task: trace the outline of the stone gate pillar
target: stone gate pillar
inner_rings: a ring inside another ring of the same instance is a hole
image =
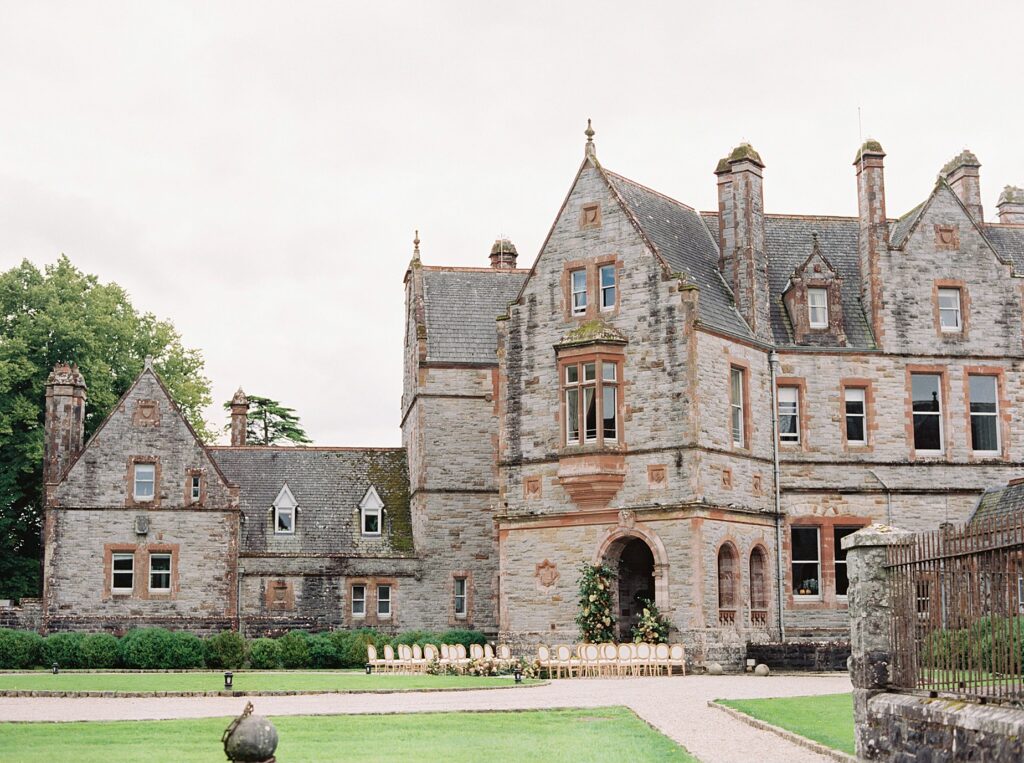
[[[869,760],[875,759],[877,750],[872,741],[867,715],[869,699],[887,689],[890,683],[892,601],[886,565],[888,547],[908,542],[914,536],[910,532],[878,524],[874,524],[843,538],[842,545],[847,552],[847,565],[849,580],[848,601],[851,635],[851,661],[850,670],[853,692],[856,727],[855,740],[858,757]]]

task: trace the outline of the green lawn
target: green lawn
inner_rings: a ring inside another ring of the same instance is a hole
[[[273,718],[280,740],[276,759],[281,763],[324,761],[435,761],[475,763],[485,760],[549,763],[618,763],[622,761],[695,762],[682,748],[647,725],[625,707],[580,710],[344,716],[289,716]],[[141,722],[0,723],[3,760],[12,763],[50,763],[55,760],[73,760],[77,763],[106,763],[117,760],[225,761],[220,739],[229,718]]]
[[[234,673],[234,691],[372,691],[504,687],[514,686],[512,677],[493,677],[366,674],[360,671],[243,671]],[[43,672],[21,673],[0,673],[0,690],[49,691],[113,691],[142,692],[171,691],[186,692],[223,690],[223,672],[200,671],[179,673],[62,673],[55,675]]]
[[[819,696],[740,700],[717,700],[722,704],[740,711],[755,718],[790,731],[846,753],[854,754],[854,731],[853,702],[851,693]]]

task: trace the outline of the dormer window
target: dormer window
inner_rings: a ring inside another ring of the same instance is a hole
[[[361,534],[365,536],[381,536],[383,503],[374,487],[370,486],[359,505],[360,512]]]
[[[273,504],[274,524],[274,533],[286,535],[295,533],[296,521],[298,508],[297,502],[286,483],[279,493]]]
[[[134,478],[133,497],[136,502],[147,502],[153,500],[155,493],[155,481],[156,471],[155,464],[151,463],[136,463],[134,466]]]
[[[582,315],[586,313],[587,307],[587,275],[586,270],[581,269],[572,271],[570,275],[571,279],[571,289],[572,311],[573,315]]]
[[[828,318],[828,290],[825,288],[807,288],[808,302],[809,324],[810,328],[821,329],[828,328],[829,323]]]

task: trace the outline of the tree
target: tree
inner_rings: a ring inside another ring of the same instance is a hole
[[[246,434],[246,444],[273,445],[285,440],[300,444],[312,443],[300,424],[299,418],[295,413],[294,409],[283,406],[278,402],[269,398],[252,395],[246,395],[249,404]],[[223,404],[226,410],[231,410],[231,400]],[[230,431],[230,424],[225,427],[225,431]]]
[[[27,260],[0,275],[0,533],[0,599],[38,595],[44,437],[45,381],[55,362],[77,363],[88,385],[85,433],[88,439],[143,368],[145,356],[153,356],[156,369],[199,436],[207,439],[210,433],[201,413],[211,401],[208,379],[203,375],[203,357],[198,350],[185,348],[173,325],[148,313],[137,312],[126,293],[119,285],[99,283],[98,277],[81,272],[64,256],[42,271]]]

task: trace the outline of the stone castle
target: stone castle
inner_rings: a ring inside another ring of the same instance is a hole
[[[86,382],[73,366],[56,367],[47,385],[44,629],[119,629],[146,623],[204,631],[236,627],[251,635],[293,628],[478,629],[520,644],[574,640],[578,565],[605,562],[618,573],[616,604],[620,634],[626,638],[643,599],[652,598],[697,661],[752,641],[836,637],[847,631],[844,535],[875,521],[918,530],[968,518],[985,488],[1015,476],[1024,459],[1022,363],[1024,344],[1024,191],[1008,187],[998,199],[998,223],[984,220],[977,157],[965,150],[946,165],[921,204],[897,220],[886,215],[883,147],[868,140],[854,157],[857,217],[766,214],[763,208],[764,161],[744,143],[717,164],[718,209],[703,213],[610,171],[599,162],[589,126],[583,161],[532,268],[518,269],[516,247],[502,238],[491,248],[489,268],[436,267],[421,263],[418,240],[407,274],[401,448],[254,447],[244,443],[247,402],[241,389],[234,399],[232,445],[210,448],[198,440],[149,364],[89,442],[82,443]]]

